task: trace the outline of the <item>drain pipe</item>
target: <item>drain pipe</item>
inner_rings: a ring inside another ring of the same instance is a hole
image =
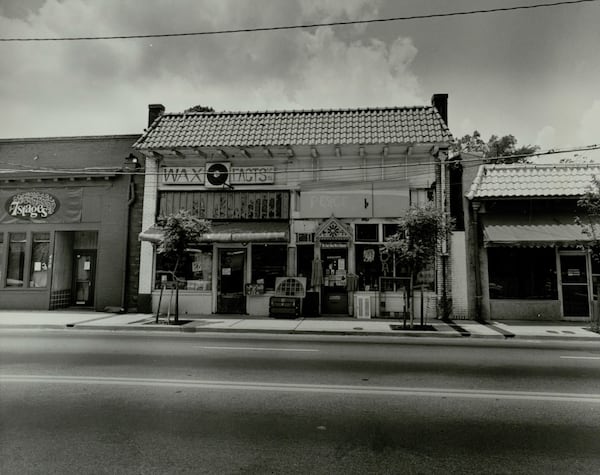
[[[481,280],[480,257],[479,223],[479,218],[480,202],[472,202],[471,205],[473,212],[473,217],[471,225],[471,237],[474,245],[470,246],[475,251],[472,256],[473,260],[475,279],[475,319],[478,321],[484,321],[481,314],[482,310],[482,289]]]
[[[130,245],[129,247],[130,231],[130,224],[131,208],[135,200],[135,188],[134,177],[135,165],[133,170],[126,168],[129,172],[128,194],[128,198],[126,212],[126,225],[127,229],[124,247],[123,267],[122,276],[121,310],[121,313],[128,313],[127,303],[128,294],[127,292],[129,272],[129,253]],[[133,165],[137,164],[136,160]]]

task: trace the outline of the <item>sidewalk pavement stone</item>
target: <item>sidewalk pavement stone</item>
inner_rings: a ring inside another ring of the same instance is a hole
[[[216,316],[208,315],[181,316],[180,319],[190,321],[182,325],[167,325],[162,321],[156,325],[154,315],[137,313],[123,314],[104,312],[80,311],[0,311],[0,329],[21,328],[51,328],[60,329],[71,328],[89,330],[116,330],[206,332],[263,332],[272,333],[370,335],[408,336],[503,339],[509,338],[526,339],[544,339],[594,341],[600,342],[600,334],[590,331],[587,323],[575,324],[571,322],[563,324],[554,322],[529,324],[525,322],[488,322],[484,324],[470,320],[459,320],[448,323],[436,320],[428,323],[434,327],[436,331],[426,331],[403,329],[401,321],[395,320],[341,318],[337,319],[315,318],[292,319],[254,318],[241,318],[237,315]]]

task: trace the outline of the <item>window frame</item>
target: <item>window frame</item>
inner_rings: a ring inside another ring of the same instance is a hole
[[[215,252],[212,244],[200,246],[196,249],[186,252],[186,259],[183,265],[191,268],[188,269],[178,268],[177,276],[179,279],[179,289],[184,291],[193,292],[212,292],[213,284],[213,280]],[[153,280],[152,291],[157,291],[161,289],[164,275],[167,290],[175,287],[170,269],[162,269],[161,263],[162,255],[155,252]],[[199,273],[201,270],[194,272],[193,267],[195,260],[195,255],[200,251],[204,254],[210,255],[209,277],[201,279],[188,278],[188,276],[193,277],[193,273]],[[183,271],[187,275],[182,275]]]
[[[558,301],[560,295],[559,284],[558,267],[555,248],[538,248],[504,247],[499,246],[487,248],[487,289],[490,300],[532,300],[536,301],[545,300]],[[541,289],[549,285],[549,291],[535,295]],[[540,271],[540,262],[548,269],[545,274]],[[501,287],[503,282],[509,282],[510,286]],[[494,268],[496,264],[500,264],[500,268]]]
[[[287,244],[283,243],[252,243],[250,247],[251,249],[250,278],[250,284],[256,284],[258,279],[264,279],[264,291],[275,291],[275,277],[285,277],[287,272]],[[255,269],[255,265],[257,265],[257,261],[256,257],[258,253],[255,251],[258,249],[275,248],[273,247],[282,248],[282,253],[280,257],[284,258],[282,265],[272,266],[273,267],[279,267],[283,271],[281,275],[267,274],[267,276],[259,275]]]
[[[0,289],[12,291],[46,291],[50,288],[52,272],[52,260],[54,245],[54,231],[41,229],[32,230],[14,230],[0,231]],[[36,242],[42,242],[47,243],[47,268],[46,285],[42,286],[36,286],[32,285],[34,250],[34,246]],[[22,264],[23,266],[22,273],[22,281],[21,285],[9,285],[10,250],[12,242],[24,244]],[[17,241],[11,241],[11,236],[20,234],[24,235],[24,239]],[[34,241],[36,235],[47,235],[47,238],[42,241]]]

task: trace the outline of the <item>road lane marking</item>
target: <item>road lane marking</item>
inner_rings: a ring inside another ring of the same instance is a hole
[[[560,356],[561,359],[577,359],[596,360],[600,360],[600,357],[584,356]]]
[[[196,346],[197,348],[204,349],[230,350],[257,351],[276,351],[299,352],[321,352],[317,349],[288,348],[264,347],[244,347],[222,346]]]
[[[348,395],[393,396],[399,397],[422,396],[452,398],[519,400],[571,402],[600,403],[600,394],[515,391],[458,389],[371,386],[308,384],[252,382],[162,379],[144,378],[68,376],[30,375],[8,375],[0,375],[0,384],[19,383],[50,384],[71,384],[94,385],[129,386],[172,387],[182,388],[256,391],[341,394]]]

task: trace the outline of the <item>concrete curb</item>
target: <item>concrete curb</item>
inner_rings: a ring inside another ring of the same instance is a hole
[[[117,315],[112,314],[93,318],[76,318],[70,321],[64,319],[59,323],[46,323],[39,320],[28,324],[11,322],[6,320],[0,324],[0,330],[75,330],[121,332],[164,332],[172,334],[182,333],[231,334],[309,335],[322,336],[385,337],[415,339],[487,340],[504,341],[516,340],[525,341],[600,343],[600,334],[596,334],[585,328],[578,328],[588,331],[589,335],[544,334],[541,326],[539,333],[528,330],[520,332],[518,326],[502,328],[493,322],[484,323],[485,332],[471,322],[462,326],[460,321],[437,321],[433,324],[435,331],[393,329],[389,326],[399,322],[391,321],[385,325],[377,325],[365,330],[356,330],[351,327],[362,323],[354,321],[337,326],[326,322],[321,329],[310,320],[310,329],[302,329],[303,320],[298,320],[295,325],[270,328],[265,322],[257,323],[258,328],[253,328],[248,323],[242,328],[224,325],[200,324],[201,319],[196,318],[182,325],[155,324],[152,317],[139,314],[130,320],[114,321]],[[102,320],[108,320],[105,325],[100,324]]]

